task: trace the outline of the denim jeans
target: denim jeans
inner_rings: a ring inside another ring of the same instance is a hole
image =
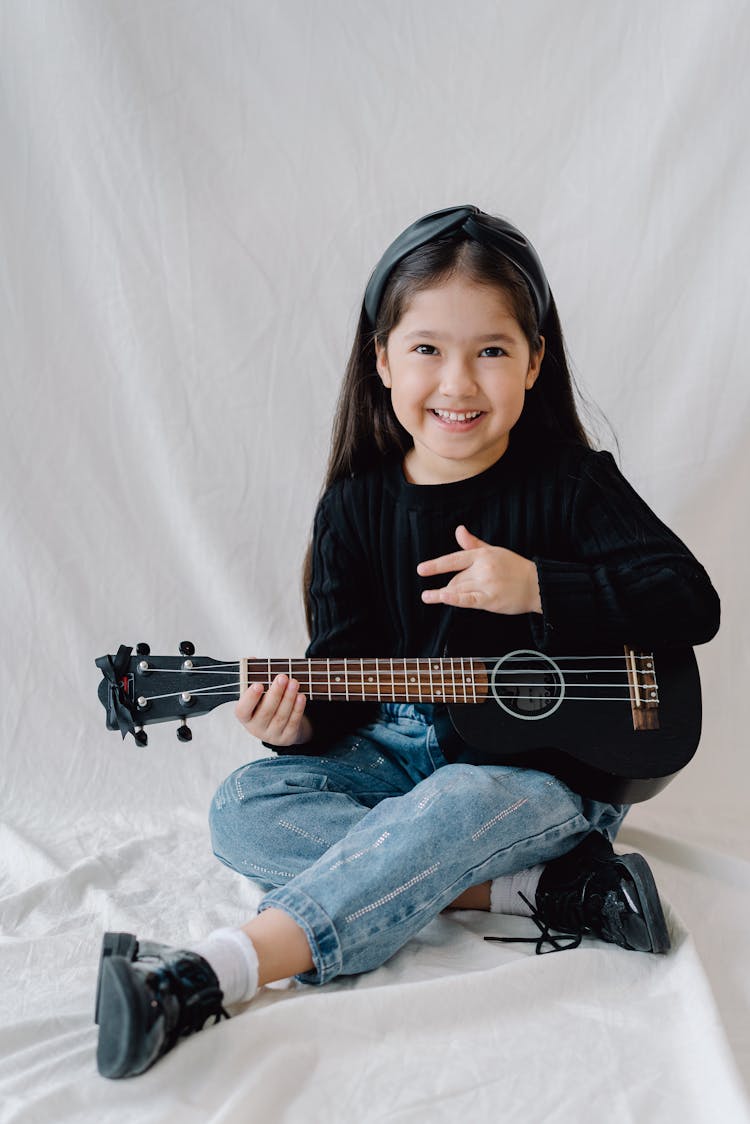
[[[322,756],[285,755],[253,761],[232,773],[215,794],[209,815],[214,852],[222,862],[268,890],[259,907],[284,909],[307,934],[315,969],[296,978],[320,985],[341,974],[358,974],[380,966],[468,887],[545,862],[569,851],[595,828],[613,840],[628,807],[581,798],[555,777],[538,771],[507,766],[446,763],[431,722],[432,706],[382,703],[377,721],[344,737]]]

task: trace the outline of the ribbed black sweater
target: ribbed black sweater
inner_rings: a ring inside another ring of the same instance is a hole
[[[399,457],[385,460],[379,468],[338,481],[322,496],[314,519],[312,585],[313,629],[306,656],[409,657],[448,654],[486,656],[522,647],[570,655],[625,642],[648,648],[678,644],[696,645],[712,639],[719,627],[719,599],[704,569],[680,539],[651,510],[621,474],[611,454],[566,443],[531,454],[511,446],[491,468],[467,480],[437,485],[417,485],[406,482]],[[415,572],[418,562],[458,550],[454,529],[461,523],[481,539],[531,558],[537,565],[543,613],[514,616],[422,603],[421,590],[446,584],[452,574],[423,578]],[[337,736],[373,719],[374,704],[313,701],[305,709],[314,727],[314,741],[278,752],[318,754]],[[434,718],[441,746],[451,730],[444,706],[435,705]]]

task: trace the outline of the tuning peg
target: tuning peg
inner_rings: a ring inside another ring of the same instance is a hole
[[[142,726],[134,731],[134,738],[138,746],[146,746],[148,743],[148,735]]]
[[[150,653],[150,646],[144,642],[139,642],[136,647],[136,654],[139,656],[148,656]]]
[[[192,738],[192,732],[183,718],[182,723],[178,728],[176,732],[178,740],[182,742],[189,742]]]
[[[179,652],[183,655],[188,657],[194,655],[195,651],[195,647],[194,644],[188,641],[182,641],[179,646]]]

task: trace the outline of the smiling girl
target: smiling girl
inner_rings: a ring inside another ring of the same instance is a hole
[[[369,280],[334,422],[330,461],[304,571],[310,657],[438,657],[444,650],[505,652],[570,644],[575,652],[600,643],[697,644],[711,639],[719,625],[719,600],[702,566],[625,481],[609,453],[593,451],[576,410],[557,311],[541,262],[531,244],[513,225],[469,205],[431,213],[411,225],[389,247]],[[615,853],[612,844],[628,806],[589,799],[549,772],[483,761],[453,730],[444,704],[309,701],[295,680],[283,675],[243,692],[235,711],[247,731],[277,753],[237,769],[216,792],[211,811],[211,835],[217,858],[265,890],[257,915],[240,928],[218,930],[194,946],[175,948],[139,942],[131,934],[105,934],[98,985],[99,1071],[110,1078],[140,1074],[185,1036],[224,1015],[222,1004],[246,1002],[265,984],[290,977],[314,985],[379,967],[444,908],[472,908],[533,916],[544,936],[559,928],[577,944],[585,935],[646,953],[667,953],[670,938],[652,874],[641,855]]]

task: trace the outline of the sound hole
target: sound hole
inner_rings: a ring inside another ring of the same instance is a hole
[[[537,720],[548,718],[562,703],[565,693],[565,682],[561,670],[551,657],[531,650],[517,650],[508,653],[494,665],[490,678],[490,689],[496,703],[511,716],[524,720]]]

